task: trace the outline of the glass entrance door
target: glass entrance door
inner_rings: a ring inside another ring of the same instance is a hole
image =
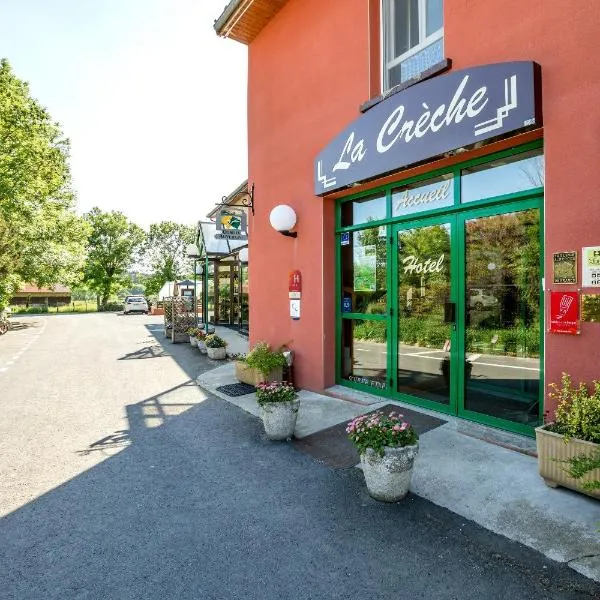
[[[536,200],[509,212],[491,208],[472,210],[458,215],[414,221],[395,227],[393,238],[397,244],[393,269],[396,300],[392,310],[392,372],[396,374],[394,389],[405,400],[482,422],[529,433],[540,421],[541,362],[542,266],[540,210]]]
[[[532,427],[539,425],[541,321],[541,261],[540,210],[535,207],[528,209],[489,215],[489,210],[470,214],[464,218],[464,329],[464,342],[466,356],[461,408],[464,413],[478,420],[499,419]]]
[[[456,333],[456,294],[453,274],[455,257],[452,247],[454,218],[441,221],[425,221],[396,228],[397,248],[396,287],[397,291],[397,334],[395,364],[397,376],[396,390],[419,400],[421,404],[432,404],[438,409],[454,411],[456,394],[452,393],[455,386],[456,372],[453,358],[456,353],[454,341]]]

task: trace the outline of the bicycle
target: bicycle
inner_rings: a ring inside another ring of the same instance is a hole
[[[0,335],[7,333],[10,328],[10,323],[8,317],[8,316],[5,312],[1,312],[3,313],[0,313]]]

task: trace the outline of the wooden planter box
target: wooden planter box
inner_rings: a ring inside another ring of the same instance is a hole
[[[249,367],[244,363],[239,361],[235,361],[236,377],[240,382],[255,386],[264,381],[272,382],[273,381],[281,381],[283,374],[282,368],[279,368],[272,371],[266,379],[258,370]]]
[[[595,469],[580,479],[572,479],[565,470],[569,466],[561,462],[583,453],[587,455],[600,451],[600,444],[590,442],[572,438],[566,445],[562,435],[545,430],[544,427],[537,427],[536,434],[539,473],[549,487],[562,486],[582,493],[600,500],[600,490],[583,490],[580,483],[595,480],[600,480],[600,469]]]

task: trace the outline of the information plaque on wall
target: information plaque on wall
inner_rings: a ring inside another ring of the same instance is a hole
[[[585,322],[591,322],[600,323],[600,294],[583,294],[581,304],[581,320]]]
[[[579,333],[579,292],[574,292],[550,291],[550,323],[549,332],[575,335]]]
[[[600,246],[595,246],[593,247],[584,247],[582,250],[582,283],[583,287],[600,287]]]
[[[563,252],[553,253],[553,284],[577,284],[577,251],[570,251],[568,252]]]

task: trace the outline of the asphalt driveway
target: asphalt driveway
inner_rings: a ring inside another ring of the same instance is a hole
[[[4,515],[0,522],[0,598],[5,599],[221,599],[226,598],[347,599],[579,599],[600,598],[596,584],[526,548],[487,531],[414,495],[395,505],[379,504],[367,495],[358,469],[332,470],[286,443],[269,442],[263,435],[259,420],[225,401],[206,394],[193,383],[196,374],[215,365],[185,345],[173,346],[162,340],[157,318],[93,315],[49,318],[43,334],[0,379],[3,418],[0,422],[0,497]]]

